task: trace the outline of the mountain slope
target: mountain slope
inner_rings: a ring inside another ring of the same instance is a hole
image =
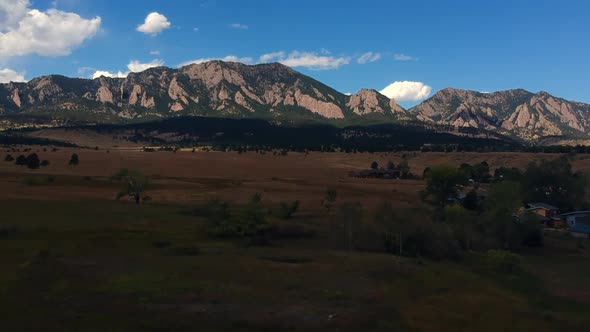
[[[163,67],[153,68],[140,73],[130,73],[127,78],[110,78],[102,77],[92,80],[69,78],[61,76],[47,76],[34,79],[27,83],[12,83],[0,85],[0,114],[41,114],[68,119],[79,119],[97,122],[114,122],[133,119],[150,118],[162,118],[180,115],[208,115],[232,117],[248,117],[292,119],[300,117],[322,119],[341,119],[370,114],[376,112],[394,118],[406,112],[397,103],[373,90],[361,90],[357,95],[347,96],[322,83],[281,64],[276,63],[250,66],[239,63],[213,61],[200,64],[194,64],[177,69]]]
[[[502,91],[491,93],[482,93],[474,91],[447,88],[438,92],[432,97],[413,108],[408,112],[423,121],[460,127],[471,127],[485,129],[513,135],[529,140],[536,140],[546,136],[579,135],[587,135],[590,129],[590,105],[581,103],[573,102],[554,97],[545,92],[535,94],[522,89]]]

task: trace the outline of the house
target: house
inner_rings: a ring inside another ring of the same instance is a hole
[[[530,203],[526,205],[526,211],[531,212],[538,217],[539,222],[549,227],[554,227],[558,228],[562,225],[562,220],[559,215],[559,210],[557,207],[544,203]]]
[[[401,176],[401,170],[397,169],[392,170],[386,169],[369,169],[371,170],[350,171],[349,176],[353,177],[364,178],[387,179],[399,179]]]
[[[571,234],[576,237],[590,237],[590,211],[578,211],[560,215],[566,222]]]

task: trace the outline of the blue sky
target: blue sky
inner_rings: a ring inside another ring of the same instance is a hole
[[[590,103],[590,1],[579,0],[561,1],[504,0],[492,1],[455,0],[449,1],[423,0],[419,2],[374,0],[357,1],[261,0],[256,1],[220,0],[0,0],[0,80],[27,80],[40,75],[55,74],[78,77],[91,77],[96,73],[119,75],[160,64],[174,68],[186,62],[217,58],[236,59],[246,62],[280,61],[343,92],[355,92],[362,88],[383,89],[394,82],[403,82],[390,87],[386,92],[402,100],[401,105],[411,106],[428,95],[448,86],[483,91],[523,88],[535,92],[543,90],[567,99]]]

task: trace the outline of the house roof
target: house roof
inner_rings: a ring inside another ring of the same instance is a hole
[[[531,209],[535,209],[539,208],[547,210],[558,210],[558,208],[549,204],[543,203],[529,203],[528,205]]]
[[[561,214],[561,216],[565,216],[578,215],[590,215],[590,211],[576,211],[572,212]]]

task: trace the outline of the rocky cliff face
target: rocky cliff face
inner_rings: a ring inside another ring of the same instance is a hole
[[[452,125],[458,127],[471,127],[497,131],[518,136],[525,139],[533,140],[549,136],[563,135],[577,132],[587,134],[590,129],[590,105],[581,103],[572,102],[559,98],[554,97],[545,92],[535,94],[521,89],[487,93],[448,88],[438,92],[432,97],[408,111],[419,119],[424,121]]]
[[[162,67],[150,69],[140,73],[132,73],[126,78],[111,78],[101,77],[94,80],[74,79],[61,76],[49,76],[34,79],[27,83],[13,83],[0,85],[0,113],[47,113],[55,116],[67,110],[69,116],[88,116],[96,121],[111,122],[120,119],[132,119],[146,117],[164,117],[183,114],[271,118],[297,116],[314,116],[329,119],[341,119],[357,115],[364,115],[376,112],[389,115],[406,113],[395,102],[373,90],[363,90],[353,97],[347,96],[315,80],[278,63],[251,66],[238,63],[213,61],[174,69]]]

